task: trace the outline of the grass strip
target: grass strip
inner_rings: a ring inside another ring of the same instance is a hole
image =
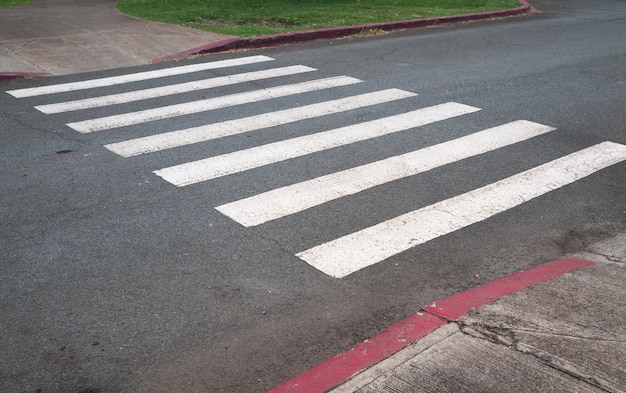
[[[118,0],[117,7],[121,12],[144,19],[180,25],[218,33],[244,37],[303,30],[405,20],[491,11],[519,7],[520,3],[516,0],[254,0]]]
[[[4,8],[13,6],[21,4],[31,3],[34,0],[0,0],[0,8]]]

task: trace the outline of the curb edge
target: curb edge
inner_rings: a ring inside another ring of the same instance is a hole
[[[45,72],[0,72],[0,80],[7,80],[22,79],[33,78],[48,77],[52,76],[52,74]]]
[[[157,58],[152,60],[153,64],[161,62],[174,60],[187,56],[223,52],[233,50],[265,48],[287,44],[292,44],[323,39],[335,39],[361,33],[368,30],[378,30],[389,31],[418,28],[463,22],[482,20],[492,18],[514,16],[528,13],[531,7],[527,0],[518,0],[522,5],[515,8],[486,12],[440,17],[389,22],[366,24],[311,30],[305,30],[293,32],[258,36],[247,38],[240,38],[236,37],[223,40],[170,55]]]
[[[348,381],[353,377],[425,337],[429,334],[466,314],[472,309],[492,302],[508,295],[561,276],[572,271],[595,265],[595,262],[577,258],[563,258],[503,277],[436,301],[422,307],[420,311],[393,325],[374,338],[363,341],[352,348],[321,363],[272,389],[267,393],[294,393],[298,392],[315,393],[324,393]]]

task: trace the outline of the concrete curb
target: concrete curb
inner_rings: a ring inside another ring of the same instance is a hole
[[[34,78],[47,77],[52,76],[52,74],[44,72],[39,73],[33,72],[0,72],[0,80],[26,79],[30,78]]]
[[[316,393],[323,393],[344,383],[357,374],[367,369],[407,347],[450,322],[457,320],[474,308],[487,304],[507,295],[558,277],[566,273],[594,265],[594,262],[576,258],[563,258],[489,282],[485,284],[434,302],[422,308],[419,312],[392,326],[377,336],[358,344],[353,348],[322,363],[269,391],[268,393],[293,393],[297,392]]]
[[[480,20],[518,15],[530,12],[531,5],[525,0],[518,0],[522,5],[516,8],[496,11],[452,16],[368,24],[311,30],[307,30],[285,33],[259,36],[248,38],[231,38],[170,55],[153,59],[152,64],[172,60],[187,56],[223,52],[233,50],[252,49],[304,42],[322,39],[335,39],[374,30],[390,31],[408,29]]]

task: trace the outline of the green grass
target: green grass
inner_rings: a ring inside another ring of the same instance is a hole
[[[3,8],[32,2],[34,0],[0,0],[0,8]]]
[[[224,34],[246,37],[292,31],[370,23],[454,15],[503,9],[521,6],[517,0],[254,0],[119,0],[117,6],[121,12],[145,19],[181,25]]]

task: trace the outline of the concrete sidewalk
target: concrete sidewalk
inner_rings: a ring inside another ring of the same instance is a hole
[[[594,245],[585,252],[512,275],[433,303],[374,338],[366,341],[275,388],[270,392],[331,392],[335,393],[368,392],[619,392],[626,391],[626,276],[626,232],[616,237]]]
[[[36,0],[32,3],[0,9],[0,73],[59,75],[110,69],[130,66],[150,64],[153,59],[192,48],[223,40],[231,37],[173,25],[142,20],[122,14],[115,7],[116,0]]]

